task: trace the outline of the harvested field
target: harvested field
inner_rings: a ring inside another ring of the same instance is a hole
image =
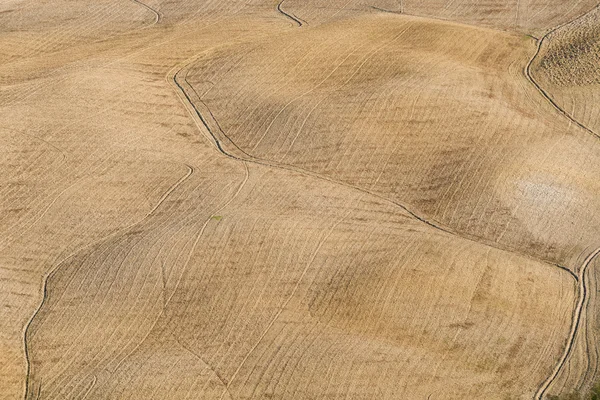
[[[599,12],[595,2],[518,1],[510,2],[351,0],[234,0],[54,1],[8,0],[0,6],[0,399],[540,399],[577,392],[585,396],[598,382],[600,211],[600,81]]]

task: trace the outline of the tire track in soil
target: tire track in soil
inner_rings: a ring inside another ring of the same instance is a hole
[[[585,279],[585,274],[590,264],[600,252],[600,248],[598,248],[587,258],[579,269],[579,273],[575,274],[571,270],[567,269],[578,283],[578,302],[573,314],[571,331],[567,339],[564,352],[552,373],[540,386],[537,391],[533,399],[541,400],[546,391],[556,378],[563,367],[566,363],[574,346],[575,338],[581,324],[582,316],[583,311],[586,307],[588,289]],[[599,134],[579,121],[557,103],[554,100],[550,95],[532,76],[531,69],[533,63],[540,53],[544,42],[551,34],[583,17],[599,8],[600,4],[599,5],[569,21],[567,21],[553,28],[546,33],[539,39],[531,35],[527,35],[537,41],[537,48],[535,53],[525,66],[524,73],[527,79],[546,100],[562,115],[577,126],[593,136],[600,139],[600,134]],[[372,6],[371,8],[384,12],[395,13],[399,13]],[[557,267],[563,269],[567,268],[557,264],[553,264]],[[448,230],[437,226],[433,226],[447,232]]]
[[[583,311],[587,308],[588,294],[588,289],[585,275],[590,265],[600,253],[600,247],[591,253],[584,261],[577,274],[578,288],[578,299],[577,304],[573,312],[573,319],[571,325],[571,331],[568,336],[563,353],[551,374],[539,387],[534,397],[534,400],[543,400],[544,395],[550,386],[554,382],[569,359],[574,346],[578,331],[584,318]],[[557,103],[543,87],[536,81],[531,72],[531,68],[534,62],[541,52],[544,43],[550,35],[562,28],[571,24],[600,7],[600,3],[595,7],[571,20],[558,25],[547,32],[537,41],[537,48],[535,53],[531,58],[525,67],[525,75],[527,79],[548,102],[562,115],[577,126],[596,138],[600,139],[600,134],[580,122]]]
[[[573,313],[572,327],[563,354],[553,372],[538,389],[534,398],[540,400],[550,385],[556,378],[568,359],[574,344],[575,338],[580,326],[582,317],[582,311],[585,307],[588,298],[585,274],[590,264],[600,252],[600,247],[591,253],[586,259],[579,270],[578,274],[563,266],[550,261],[536,258],[521,252],[519,250],[493,244],[483,238],[461,234],[441,225],[436,221],[431,221],[421,216],[407,206],[360,187],[333,179],[316,173],[292,166],[258,158],[249,154],[242,149],[222,131],[213,113],[197,94],[198,101],[218,128],[220,135],[216,134],[207,119],[190,96],[184,85],[195,91],[187,80],[187,70],[181,80],[181,73],[193,63],[193,59],[178,70],[171,77],[167,76],[167,80],[172,81],[177,89],[184,95],[180,98],[188,110],[193,110],[192,117],[200,121],[210,135],[210,139],[217,151],[231,159],[243,162],[248,162],[268,167],[282,169],[302,174],[357,190],[378,198],[400,208],[415,219],[437,230],[480,244],[521,255],[534,260],[541,261],[569,273],[578,284],[579,292],[577,305]],[[566,22],[552,29],[539,39],[536,52],[526,65],[525,70],[526,77],[544,98],[551,103],[554,108],[565,117],[590,134],[600,139],[600,135],[578,121],[571,115],[557,104],[551,97],[535,80],[530,73],[532,64],[539,54],[543,44],[550,34],[580,18],[593,10],[591,10],[574,19]],[[225,150],[219,136],[224,138],[246,157],[241,157]],[[282,10],[281,6],[285,0],[283,0],[278,4],[277,9],[280,13],[296,22],[299,27],[304,26],[300,20]],[[371,7],[380,11],[390,11]]]
[[[195,172],[195,168],[189,164],[184,164],[188,169],[188,173],[165,192],[153,209],[140,220],[130,225],[108,235],[94,242],[80,248],[59,262],[43,277],[42,290],[42,300],[24,327],[23,342],[23,348],[26,367],[24,395],[23,398],[26,399],[30,396],[29,389],[31,374],[31,366],[28,345],[27,347],[29,330],[33,321],[39,313],[47,300],[47,285],[48,281],[58,270],[63,264],[81,252],[128,231],[144,221],[151,216],[170,195],[174,191]],[[174,38],[169,39],[126,55],[102,66],[108,66],[137,53],[148,50],[148,49],[180,38],[189,34],[189,31]],[[142,29],[147,28],[161,22],[163,17],[163,14],[144,3],[138,0],[130,0],[152,12],[155,16],[155,21],[150,25],[140,28]],[[32,395],[38,400],[41,394],[41,382],[37,389],[37,394]],[[248,172],[246,165],[246,174]],[[208,26],[218,23],[216,22]]]
[[[29,386],[31,375],[31,366],[28,345],[28,338],[30,331],[31,324],[43,307],[47,300],[47,285],[49,280],[60,268],[64,264],[69,260],[81,252],[104,242],[112,238],[124,233],[142,223],[155,213],[155,212],[173,192],[196,171],[191,165],[185,164],[189,171],[169,188],[161,197],[153,208],[141,219],[98,240],[80,248],[75,251],[61,261],[47,273],[43,280],[42,288],[43,292],[42,300],[33,314],[25,326],[23,340],[26,369],[24,397],[25,400],[29,397]],[[41,393],[41,383],[39,384],[37,396],[34,398],[38,399]]]
[[[556,379],[568,360],[573,349],[578,331],[584,318],[583,311],[587,308],[588,294],[588,289],[585,275],[590,265],[600,253],[600,247],[591,253],[584,261],[579,269],[577,276],[578,286],[578,301],[574,310],[573,314],[570,334],[567,338],[564,351],[561,357],[550,375],[538,388],[533,400],[542,400],[547,390]],[[579,121],[573,116],[559,105],[550,95],[533,77],[531,70],[533,63],[539,55],[544,43],[550,35],[562,28],[569,25],[599,8],[600,4],[571,20],[558,25],[550,30],[537,40],[537,47],[536,51],[525,67],[524,72],[527,79],[548,102],[562,115],[577,126],[593,136],[600,139],[600,135],[596,132]]]
[[[551,374],[541,385],[538,389],[534,398],[536,400],[543,400],[543,397],[549,387],[557,377],[568,360],[574,345],[577,334],[583,318],[583,311],[586,307],[588,298],[588,290],[585,278],[585,274],[589,266],[600,253],[600,248],[597,248],[585,259],[578,275],[578,289],[579,293],[578,297],[578,301],[573,313],[573,317],[571,331],[568,337],[565,349],[559,361]]]
[[[421,216],[419,212],[412,210],[410,206],[397,202],[367,189],[344,182],[298,167],[256,157],[243,150],[222,130],[213,113],[199,97],[187,80],[187,68],[196,61],[192,59],[174,73],[169,73],[166,78],[182,94],[178,96],[195,121],[200,121],[197,125],[201,132],[207,131],[210,136],[202,134],[215,148],[218,152],[236,161],[248,162],[268,167],[291,171],[359,191],[375,197],[401,209],[415,219],[439,231],[476,243],[522,256],[532,260],[544,263],[568,273],[577,282],[579,277],[568,268],[553,261],[536,257],[509,246],[504,246],[482,237],[457,232],[443,225],[437,221]],[[226,150],[220,137],[243,155],[237,155]],[[194,92],[196,99],[192,99],[192,95],[188,90]],[[217,127],[218,134],[211,126]]]
[[[154,24],[150,25],[151,26],[160,23],[162,19],[162,13],[158,11],[146,4],[139,0],[130,0],[137,4],[145,8],[154,14],[155,18]]]
[[[539,55],[543,46],[544,41],[546,41],[550,35],[562,28],[580,19],[586,15],[600,8],[600,3],[597,6],[581,15],[578,16],[572,20],[563,23],[553,28],[546,33],[539,39],[537,41],[537,48],[535,53],[525,67],[525,74],[527,79],[546,100],[562,115],[570,121],[596,138],[600,139],[600,134],[596,132],[579,121],[567,111],[560,106],[550,95],[533,77],[531,70],[532,64]]]
[[[283,0],[278,3],[277,8],[278,12],[282,14],[293,21],[294,23],[298,25],[298,27],[302,27],[305,24],[309,24],[297,17],[292,13],[285,12],[282,8],[282,6],[285,1],[286,0]]]

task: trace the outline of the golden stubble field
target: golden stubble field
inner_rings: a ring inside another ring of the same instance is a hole
[[[168,0],[90,1],[4,0],[0,10],[0,399],[544,399],[549,395],[585,394],[598,382],[600,213],[600,14],[595,1],[284,0],[182,1]]]

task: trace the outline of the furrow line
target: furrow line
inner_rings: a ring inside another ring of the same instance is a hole
[[[62,265],[75,256],[85,250],[104,242],[125,232],[140,224],[150,217],[178,187],[192,175],[196,171],[193,167],[186,164],[188,172],[167,190],[161,197],[153,208],[141,219],[130,225],[108,235],[79,249],[68,256],[61,261],[47,273],[43,280],[42,288],[43,292],[41,301],[37,308],[27,323],[24,328],[24,341],[23,341],[26,366],[25,386],[24,393],[24,399],[27,399],[29,394],[29,384],[31,376],[31,365],[28,344],[28,339],[31,325],[47,301],[47,285],[50,278],[55,275]]]
[[[282,4],[286,1],[284,0],[283,0],[278,3],[277,8],[278,12],[282,14],[293,21],[294,23],[298,25],[298,27],[302,27],[304,25],[303,21],[294,15],[287,12],[282,9]]]
[[[559,361],[551,374],[542,384],[538,389],[534,398],[537,400],[543,400],[543,397],[549,387],[554,381],[566,363],[573,349],[576,337],[580,327],[584,308],[585,308],[588,298],[588,289],[585,280],[585,275],[591,263],[600,253],[600,248],[597,248],[587,257],[583,263],[579,273],[579,290],[578,301],[573,314],[571,330],[566,343],[565,349]]]
[[[536,51],[525,67],[525,74],[527,79],[546,100],[562,115],[570,121],[596,138],[600,139],[600,134],[596,132],[579,121],[567,111],[560,106],[550,95],[534,78],[531,72],[531,68],[533,63],[540,53],[544,42],[551,34],[581,18],[599,8],[600,4],[598,4],[595,8],[583,14],[572,20],[559,25],[550,30],[538,40]]]
[[[155,18],[155,20],[153,24],[152,25],[160,23],[162,19],[162,13],[158,11],[146,4],[139,0],[131,0],[135,3],[145,8],[154,14]]]
[[[169,78],[183,96],[179,96],[195,121],[201,131],[208,131],[210,139],[217,151],[226,156],[237,161],[249,162],[268,167],[290,171],[322,180],[356,190],[377,198],[401,209],[415,219],[437,230],[472,242],[523,256],[529,259],[544,263],[568,273],[574,280],[578,280],[577,275],[568,268],[549,260],[538,258],[508,246],[504,246],[481,237],[473,236],[457,232],[435,221],[430,220],[420,215],[417,211],[413,211],[410,207],[364,188],[341,181],[301,168],[290,165],[262,159],[251,155],[240,148],[224,132],[220,131],[222,136],[245,156],[241,156],[231,153],[225,149],[217,133],[211,128],[206,116],[201,112],[184,87],[184,84],[191,87],[184,78],[185,83],[179,82],[180,74],[186,67],[185,65]],[[200,100],[203,106],[214,119],[214,116],[205,103]]]

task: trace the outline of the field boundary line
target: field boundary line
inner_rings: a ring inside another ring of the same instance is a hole
[[[161,12],[156,10],[147,4],[139,0],[130,0],[137,4],[145,8],[154,14],[155,20],[153,24],[148,26],[147,27],[160,23],[163,17],[162,13]]]
[[[573,116],[559,105],[552,97],[535,79],[532,74],[531,69],[534,62],[538,57],[541,52],[544,42],[549,36],[565,26],[567,26],[580,19],[599,8],[600,8],[600,3],[597,6],[569,21],[563,23],[553,28],[546,33],[539,39],[537,41],[537,48],[535,53],[528,62],[525,67],[524,72],[527,79],[548,102],[562,115],[570,121],[596,138],[600,139],[600,134],[596,132],[579,121]]]
[[[538,389],[535,395],[534,399],[538,400],[542,400],[545,393],[550,386],[555,380],[568,360],[574,346],[578,331],[581,324],[583,310],[588,299],[588,289],[585,280],[585,275],[589,267],[589,266],[600,253],[600,247],[595,250],[585,259],[579,272],[578,300],[572,316],[572,321],[571,330],[567,339],[566,345],[562,355],[551,374],[542,384]]]
[[[66,262],[87,249],[91,248],[111,239],[125,232],[142,223],[156,212],[156,211],[173,192],[196,171],[192,165],[184,164],[188,169],[187,173],[171,186],[161,197],[153,208],[141,219],[131,224],[105,236],[76,250],[55,265],[44,277],[42,287],[43,292],[42,299],[40,303],[26,324],[24,328],[23,342],[26,365],[25,388],[24,393],[24,399],[27,399],[29,392],[29,385],[31,377],[31,364],[28,345],[28,337],[32,323],[35,319],[47,301],[47,285],[49,280]]]
[[[294,23],[298,25],[298,27],[302,27],[305,23],[308,25],[308,23],[307,23],[294,15],[293,13],[289,13],[283,10],[282,7],[283,3],[287,0],[282,0],[278,3],[277,8],[278,12],[282,14],[293,21]]]
[[[179,80],[181,72],[195,60],[191,59],[188,63],[175,72],[175,66],[166,77],[181,94],[179,97],[195,122],[201,133],[218,152],[233,160],[248,162],[268,167],[286,170],[329,182],[368,194],[401,209],[411,217],[437,230],[472,242],[499,250],[519,255],[534,261],[540,262],[559,269],[569,274],[577,282],[579,277],[570,269],[553,261],[533,256],[508,246],[503,246],[484,238],[457,232],[448,227],[444,226],[437,221],[428,219],[420,215],[418,211],[413,211],[410,207],[364,188],[334,179],[299,167],[259,158],[247,153],[241,148],[223,132],[221,132],[224,138],[243,154],[243,156],[234,154],[225,149],[218,135],[211,128],[206,116],[198,108]],[[208,112],[214,120],[213,112],[209,110],[207,105],[202,102],[203,106],[208,109]],[[187,81],[183,84],[191,86]],[[204,132],[208,132],[208,137]]]

